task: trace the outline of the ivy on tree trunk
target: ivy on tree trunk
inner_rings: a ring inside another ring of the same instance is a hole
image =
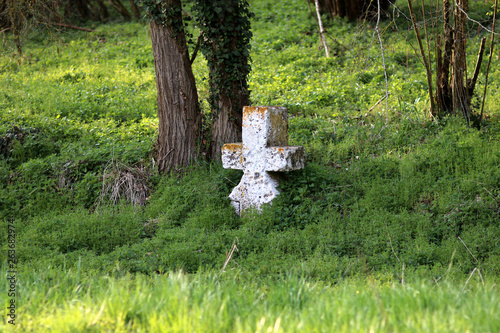
[[[209,68],[210,92],[209,102],[211,106],[211,155],[213,159],[219,159],[221,154],[221,148],[224,143],[241,141],[242,129],[242,112],[243,106],[249,105],[249,93],[247,81],[247,77],[251,69],[249,61],[250,42],[252,35],[250,29],[250,19],[252,15],[248,8],[248,2],[244,0],[212,0],[210,1],[198,1],[195,6],[198,24],[203,34],[201,49],[208,63]]]
[[[198,150],[195,144],[197,139],[201,139],[200,114],[198,98],[186,41],[188,34],[184,31],[183,12],[180,0],[140,0],[141,5],[151,17],[151,27],[158,93],[159,135],[157,144],[159,169],[163,171],[173,167],[187,164]],[[242,107],[249,104],[249,93],[247,79],[250,70],[249,57],[251,33],[250,28],[251,13],[246,0],[211,0],[197,2],[193,8],[196,14],[198,27],[201,31],[200,39],[201,49],[208,62],[210,81],[210,94],[209,101],[211,108],[210,116],[211,128],[210,156],[214,159],[219,159],[223,143],[241,141],[242,125]],[[179,100],[177,90],[181,91]]]

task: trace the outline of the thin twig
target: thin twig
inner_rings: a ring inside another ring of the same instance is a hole
[[[194,60],[195,60],[201,44],[201,40],[203,37],[203,32],[201,32],[198,38],[197,43],[194,50],[190,60],[190,63],[193,64]]]
[[[431,50],[429,39],[429,35],[427,29],[427,24],[424,24],[424,33],[426,41],[428,54],[429,65],[432,66],[431,61]],[[425,0],[421,0],[422,12],[423,17],[425,18],[426,16],[424,1]]]
[[[319,9],[319,5],[318,0],[315,0],[316,11],[318,19],[319,31],[321,39],[325,49],[326,57],[328,58],[329,56],[329,52],[325,37],[324,36],[324,31],[323,27],[320,13]]]
[[[500,203],[500,200],[487,189],[484,187],[482,188],[491,195],[494,200]]]
[[[438,281],[442,278],[440,276],[438,279],[434,278],[433,279],[436,284],[436,285],[442,292],[442,289],[438,282],[440,282]]]
[[[484,280],[480,271],[480,269],[477,270],[481,280],[483,287],[485,285]]]
[[[222,271],[224,271],[227,265],[231,259],[233,254],[235,250],[237,250],[236,242],[235,244],[234,242],[231,250],[227,256],[227,258],[223,266]]]
[[[430,100],[431,108],[431,114],[434,114],[435,111],[434,100],[432,89],[432,76],[429,64],[426,57],[424,48],[423,47],[422,40],[420,35],[420,31],[417,25],[416,18],[415,14],[413,9],[411,0],[407,0],[411,18],[414,29],[416,33],[422,58],[426,71],[428,84],[428,88]]]
[[[477,24],[483,29],[490,33],[495,34],[499,34],[494,32],[494,20],[493,22],[493,26],[491,30],[486,27],[483,25],[478,21],[471,18],[466,11],[465,11],[460,7],[456,1],[454,1],[456,6],[458,9],[460,11],[465,15],[468,20],[473,22]],[[496,3],[495,1],[495,7],[494,16],[495,18],[496,10]]]
[[[471,96],[475,88],[476,83],[478,78],[482,62],[485,46],[486,39],[485,37],[481,39],[480,49],[479,47],[477,62],[476,60],[476,66],[474,71],[473,76],[469,83],[467,85],[468,95]]]
[[[325,35],[333,41],[338,45],[344,50],[349,50],[349,48],[345,46],[341,43],[339,42],[337,38],[334,38],[332,37],[327,33],[325,31]]]
[[[477,264],[478,261],[477,259],[470,250],[465,243],[460,237],[459,235],[458,238],[462,243],[474,259]]]
[[[380,19],[380,0],[377,0],[378,9],[377,16],[377,21],[375,29],[378,39],[380,46],[382,59],[382,63],[384,71],[385,83],[385,92],[386,92],[385,96],[386,98],[389,94],[388,89],[388,81],[387,70],[385,60],[384,49],[380,33],[380,25],[379,27]],[[388,119],[388,115],[389,109],[388,98],[386,101],[386,118],[385,122],[387,125]]]
[[[51,22],[50,25],[53,25],[67,28],[84,31],[90,32],[94,32],[96,31],[92,29],[75,26],[61,23],[57,23]]]
[[[314,17],[315,17],[310,5],[309,0],[305,0],[308,6],[310,14]]]
[[[364,116],[366,117],[368,114],[369,113],[376,107],[385,99],[387,98],[389,94],[388,94],[386,90],[386,95],[385,95],[376,102],[368,111]]]
[[[340,186],[335,186],[327,187],[327,189],[334,188],[340,188],[347,187],[351,187],[354,185],[338,185]]]
[[[174,151],[174,148],[173,148],[163,156],[162,160],[166,159],[170,154],[171,153]]]
[[[224,177],[224,178],[234,185],[236,186],[238,184],[234,182],[230,179],[226,177]]]
[[[389,241],[390,246],[393,253],[400,264],[402,264],[402,263],[399,258],[395,251],[393,246],[392,243],[392,237],[391,239],[387,224],[384,220],[384,226],[385,224],[387,234]]]
[[[390,235],[387,223],[384,220],[384,226],[385,224],[387,234],[389,241],[390,246],[392,251],[394,255],[398,261],[402,266],[402,277],[401,282],[403,286],[404,284],[404,271],[405,267],[404,263],[401,262],[398,256],[395,251],[392,243],[392,239]]]
[[[496,15],[498,7],[498,0],[495,0],[495,4],[494,11],[492,27],[491,36],[491,40],[490,53],[487,67],[485,77],[485,85],[484,89],[483,96],[481,111],[479,120],[481,121],[483,119],[483,115],[486,96],[487,89],[488,85],[488,81],[489,71],[493,53],[494,45],[495,26],[496,20]]]
[[[477,269],[477,267],[475,267],[469,276],[462,290],[463,293],[469,281]]]

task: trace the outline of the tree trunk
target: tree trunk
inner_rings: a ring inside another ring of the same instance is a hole
[[[211,155],[213,160],[219,160],[221,157],[221,148],[226,143],[237,142],[241,142],[242,138],[242,112],[243,106],[249,105],[249,98],[248,93],[240,95],[238,99],[232,99],[226,96],[220,96],[221,100],[219,102],[219,111],[213,114],[212,121],[212,150]],[[233,92],[234,90],[237,94],[241,88],[237,86],[233,86]]]
[[[130,0],[130,6],[132,11],[134,15],[135,20],[140,20],[140,11],[138,7],[135,2],[135,0]]]
[[[464,12],[468,12],[468,0],[458,0],[455,6],[454,16],[455,18],[455,42],[453,50],[453,62],[452,89],[452,93],[453,109],[454,113],[461,111],[468,122],[470,118],[470,110],[468,96],[465,83],[467,79],[466,52],[466,37],[465,26],[467,18]]]
[[[89,8],[89,4],[87,0],[75,0],[73,2],[80,16],[83,20],[87,20],[91,18],[91,11]]]
[[[7,2],[8,1],[0,1],[0,30],[10,29],[12,28],[11,25],[8,11]]]
[[[220,159],[222,144],[230,142],[241,142],[242,136],[242,115],[244,106],[250,105],[247,78],[250,71],[249,58],[249,47],[251,36],[250,30],[251,26],[248,16],[245,13],[247,7],[246,1],[234,0],[230,0],[224,11],[219,15],[220,25],[230,29],[229,38],[231,42],[227,45],[216,44],[222,40],[220,37],[214,44],[214,48],[219,48],[223,50],[223,53],[239,53],[231,58],[225,58],[219,66],[219,71],[225,77],[230,78],[228,86],[221,91],[219,105],[219,112],[212,125],[212,159]]]
[[[382,13],[386,12],[390,7],[391,3],[395,3],[396,0],[318,0],[322,11],[328,12],[330,16],[346,17],[351,20],[362,19],[368,18],[369,19],[377,17],[378,5],[380,2],[380,8]],[[315,0],[307,0],[311,2]]]
[[[109,13],[107,9],[107,8],[103,2],[103,0],[97,0],[98,5],[99,9],[99,17],[101,21],[104,21],[108,19],[109,17]]]
[[[209,69],[211,94],[210,98],[211,110],[211,156],[215,161],[221,158],[221,148],[225,143],[241,141],[242,131],[242,107],[249,105],[249,94],[247,82],[247,77],[250,71],[249,58],[249,45],[251,36],[247,2],[240,0],[226,0],[223,7],[220,2],[200,4],[198,11],[200,26],[204,27],[204,40],[202,46],[202,51],[207,59]]]
[[[442,43],[439,34],[437,37],[437,46],[436,53],[437,62],[436,75],[437,79],[436,86],[436,103],[439,109],[438,114],[450,114],[453,109],[451,87],[449,82],[450,70],[450,64],[452,64],[453,52],[453,43],[454,39],[453,28],[450,23],[450,0],[443,0],[443,15],[444,23],[443,27],[444,33],[444,51],[442,48]]]
[[[121,2],[120,0],[109,0],[109,2],[122,16],[125,20],[130,21],[131,19],[131,15]]]
[[[8,12],[8,16],[10,23],[12,26],[13,33],[14,35],[14,39],[19,55],[23,55],[22,54],[21,33],[22,27],[25,17],[22,10],[25,4],[24,2],[19,2],[19,0],[8,0],[7,2],[6,11]]]
[[[201,118],[195,81],[189,58],[185,35],[182,24],[173,27],[160,25],[151,20],[150,26],[153,52],[155,63],[159,125],[159,130],[157,142],[157,157],[158,167],[160,172],[188,165],[197,154],[197,148],[196,141],[199,135]],[[166,0],[167,6],[181,6],[180,0]],[[175,11],[177,22],[182,22],[182,11]]]

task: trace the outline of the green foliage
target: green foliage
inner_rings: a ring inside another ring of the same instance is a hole
[[[19,245],[17,253],[20,262],[28,262],[38,257],[37,252],[39,250],[50,253],[64,254],[79,251],[91,251],[97,255],[108,253],[112,251],[117,247],[136,242],[140,237],[140,233],[143,227],[140,218],[129,208],[123,207],[115,212],[111,211],[104,211],[98,214],[89,214],[86,210],[60,214],[47,214],[42,218],[34,218],[29,225],[21,225],[18,229],[22,232],[22,236],[18,238]]]
[[[217,0],[213,1],[197,1],[193,8],[196,12],[196,19],[201,32],[200,38],[202,38],[201,49],[206,59],[209,68],[210,90],[209,103],[213,111],[219,110],[219,103],[224,97],[232,101],[237,101],[248,94],[247,78],[251,70],[250,61],[250,41],[252,36],[250,19],[253,15],[246,0]],[[241,114],[241,110],[233,109],[234,114]],[[239,108],[239,103],[234,103],[234,108]]]
[[[166,1],[156,0],[138,0],[138,2],[145,10],[149,16],[150,19],[158,24],[169,28],[172,32],[172,36],[174,39],[184,33],[184,26],[182,18],[182,8],[181,1],[177,0],[171,1],[168,5]]]
[[[8,163],[14,166],[17,166],[31,159],[38,158],[42,158],[51,154],[57,153],[58,149],[51,140],[38,129],[34,128],[21,128],[14,126],[7,131],[3,137],[0,137],[0,156]]]

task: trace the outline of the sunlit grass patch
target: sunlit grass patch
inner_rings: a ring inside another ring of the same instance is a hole
[[[275,331],[298,332],[330,331],[341,332],[364,331],[393,331],[397,332],[416,331],[450,332],[457,331],[480,332],[496,332],[500,327],[498,293],[494,285],[481,285],[479,281],[463,281],[461,285],[451,285],[446,282],[401,284],[370,278],[344,281],[336,285],[308,281],[293,274],[288,274],[278,280],[268,279],[253,279],[249,273],[235,271],[223,273],[205,273],[193,275],[172,272],[150,277],[142,275],[115,277],[109,276],[93,277],[81,275],[78,270],[67,270],[63,272],[49,268],[44,271],[30,273],[22,279],[18,327],[26,332],[70,331],[157,332],[191,332],[195,331],[214,332],[228,331],[235,332]],[[12,327],[2,322],[0,328],[10,331]]]

